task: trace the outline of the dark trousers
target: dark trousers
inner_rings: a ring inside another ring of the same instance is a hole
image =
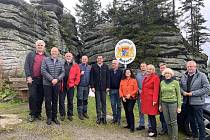
[[[186,106],[187,117],[186,122],[188,118],[190,122],[190,125],[192,132],[193,137],[197,137],[198,135],[198,129],[199,131],[199,140],[205,140],[205,135],[206,135],[205,131],[205,127],[204,122],[202,105],[193,105],[185,104]]]
[[[30,111],[29,115],[36,117],[40,115],[41,115],[42,109],[42,105],[44,97],[44,94],[42,78],[33,78],[33,80],[32,84],[28,84],[29,90],[29,107]]]
[[[95,94],[96,107],[97,119],[102,119],[100,118],[106,119],[106,92],[104,91],[96,91]]]
[[[159,112],[160,121],[162,126],[162,130],[166,132],[167,132],[167,125],[164,117],[163,112]]]
[[[110,91],[110,95],[109,93],[110,97],[111,104],[113,115],[113,120],[119,122],[120,124],[121,118],[121,101],[119,95],[119,89],[111,89]]]
[[[74,87],[70,88],[68,90],[64,90],[64,92],[61,92],[59,95],[59,112],[61,116],[65,116],[66,115],[65,108],[65,99],[67,94],[67,116],[73,116],[73,105],[74,91]]]
[[[89,93],[89,89],[88,85],[87,87],[78,86],[77,91],[77,106],[78,114],[88,113],[87,112],[88,98]]]
[[[151,125],[151,128],[152,132],[157,134],[156,124],[156,120],[155,115],[148,115]]]
[[[130,99],[126,99],[126,102],[121,101],[123,102],[123,105],[125,112],[127,124],[130,128],[132,130],[134,130],[135,126],[134,115],[133,111],[136,100]]]
[[[48,119],[53,119],[57,118],[57,112],[58,98],[59,90],[59,86],[55,85],[57,86],[54,86],[44,85],[44,93],[45,101],[46,115]]]

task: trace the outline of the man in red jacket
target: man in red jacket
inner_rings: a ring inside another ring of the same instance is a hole
[[[65,110],[65,98],[67,93],[67,115],[69,120],[72,121],[73,119],[73,103],[74,91],[75,87],[79,84],[80,80],[80,70],[79,65],[75,63],[74,58],[72,53],[69,52],[65,54],[65,61],[64,65],[65,71],[65,77],[63,78],[63,82],[61,92],[59,95],[59,106],[60,118],[62,122],[65,118],[66,113]]]

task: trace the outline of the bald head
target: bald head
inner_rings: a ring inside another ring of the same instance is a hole
[[[84,57],[83,55],[81,59],[83,64],[87,64],[88,62],[88,56],[84,55]]]
[[[112,69],[114,69],[114,70],[119,68],[119,64],[118,60],[112,60]]]
[[[51,54],[52,58],[57,58],[59,54],[59,52],[58,48],[54,47],[51,49]]]

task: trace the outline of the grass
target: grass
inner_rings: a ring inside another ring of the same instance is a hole
[[[28,103],[16,103],[12,102],[8,103],[0,103],[0,114],[17,114],[23,121],[22,123],[14,126],[9,126],[4,129],[0,128],[0,138],[2,135],[6,139],[19,139],[23,138],[23,134],[32,139],[49,139],[58,140],[62,139],[63,140],[76,139],[79,137],[83,137],[87,139],[93,139],[92,134],[95,139],[112,139],[109,137],[105,137],[107,133],[112,134],[114,138],[121,138],[121,132],[124,136],[124,139],[132,139],[132,137],[140,139],[146,136],[147,133],[144,131],[137,131],[131,135],[129,131],[115,125],[110,124],[109,120],[107,125],[98,125],[95,123],[96,119],[95,102],[95,98],[89,96],[88,113],[90,118],[86,120],[82,121],[78,119],[76,105],[76,98],[74,98],[74,120],[71,122],[66,119],[62,122],[60,126],[55,125],[47,126],[45,123],[46,118],[45,113],[45,109],[43,108],[44,121],[39,121],[32,123],[27,123],[27,117],[29,112],[28,109]],[[111,106],[109,97],[107,95],[107,114],[112,116]],[[138,113],[137,102],[134,109],[136,126],[138,125]],[[122,109],[122,126],[126,125],[125,120],[124,109]],[[168,136],[159,136],[155,139],[168,140]],[[79,131],[93,133],[86,136],[85,134],[80,135]],[[184,135],[180,133],[180,140],[184,139]],[[157,116],[158,126],[160,126],[158,117]],[[145,120],[147,121],[147,117]],[[99,133],[99,135],[96,134]]]

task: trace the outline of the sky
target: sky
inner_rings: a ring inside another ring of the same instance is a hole
[[[205,6],[206,7],[202,9],[202,12],[204,16],[207,21],[205,24],[205,26],[207,26],[210,30],[210,4],[209,0],[204,0]],[[75,11],[74,9],[77,2],[78,4],[78,0],[61,0],[65,7],[69,9],[70,10],[72,15],[75,15]],[[209,62],[210,60],[210,43],[206,43],[201,47],[203,47],[204,53],[206,53],[209,57]],[[114,0],[101,0],[102,7],[105,7],[107,4],[112,2]],[[24,0],[29,2],[31,0]],[[180,0],[176,0],[176,2],[178,1]]]

